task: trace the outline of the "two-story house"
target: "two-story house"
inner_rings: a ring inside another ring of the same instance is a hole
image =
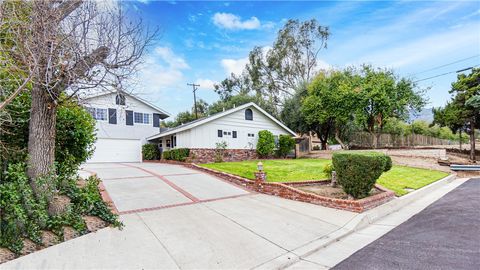
[[[146,138],[159,133],[160,121],[170,116],[167,112],[143,99],[123,92],[105,92],[100,94],[88,97],[83,100],[83,103],[86,108],[96,120],[97,138],[95,145],[95,151],[93,155],[87,162],[138,162],[142,161],[141,146],[147,142]]]

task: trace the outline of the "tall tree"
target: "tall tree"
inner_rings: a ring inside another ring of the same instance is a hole
[[[342,138],[342,133],[352,121],[354,112],[359,104],[356,89],[358,89],[358,80],[352,73],[350,69],[343,71],[333,71],[320,73],[312,82],[309,86],[308,95],[304,101],[302,109],[306,122],[310,124],[316,123],[321,129],[316,132],[322,144],[322,149],[326,149],[326,145],[328,137],[332,133],[337,141],[341,144],[344,149],[347,147]]]
[[[238,76],[233,75],[225,80],[216,87],[216,91],[223,98],[231,96],[233,93],[261,95],[267,97],[273,104],[278,105],[283,104],[284,100],[294,94],[295,90],[300,84],[309,82],[318,69],[318,55],[321,50],[327,47],[327,41],[330,33],[328,28],[321,25],[314,19],[306,21],[292,20],[287,21],[283,28],[278,33],[277,38],[270,49],[258,47],[254,47],[249,56],[249,61],[245,68],[244,72]]]
[[[416,85],[410,79],[402,78],[398,78],[393,71],[384,69],[376,69],[365,64],[358,72],[360,79],[359,84],[356,90],[358,93],[358,104],[355,116],[357,123],[361,125],[365,130],[371,134],[373,139],[372,146],[377,147],[378,137],[382,131],[388,119],[395,117],[396,119],[406,120],[410,111],[418,111],[424,106],[425,102],[422,91],[416,90]]]
[[[51,173],[54,164],[56,113],[60,96],[64,93],[71,97],[94,89],[120,87],[122,82],[134,73],[144,51],[153,36],[144,29],[140,21],[135,22],[128,19],[122,9],[121,3],[112,7],[107,7],[104,3],[95,1],[69,0],[57,1],[40,0],[36,1],[3,1],[0,6],[0,18],[2,27],[13,30],[6,34],[12,43],[19,45],[10,50],[4,47],[0,48],[1,53],[7,53],[19,67],[26,67],[25,76],[32,84],[28,148],[28,172],[34,192],[38,195],[39,191],[38,177]],[[28,15],[25,19],[25,10]]]
[[[453,96],[450,107],[450,114],[454,114],[457,118],[455,122],[458,126],[463,123],[468,126],[467,130],[470,135],[470,159],[474,162],[476,161],[475,148],[475,129],[480,127],[480,109],[478,105],[478,97],[480,94],[480,68],[473,68],[469,75],[462,73],[457,76],[457,81],[452,83],[452,88],[450,92]]]

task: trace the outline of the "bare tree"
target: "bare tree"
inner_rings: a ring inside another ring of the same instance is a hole
[[[37,177],[50,174],[54,164],[56,112],[58,104],[64,98],[69,98],[101,89],[109,89],[121,87],[122,82],[129,78],[135,73],[147,46],[155,36],[156,32],[151,32],[144,28],[141,20],[131,20],[123,10],[120,1],[109,7],[102,2],[77,0],[37,0],[35,1],[4,1],[1,5],[1,14],[2,27],[16,46],[5,47],[0,50],[6,51],[16,65],[21,69],[25,84],[31,84],[31,94],[32,100],[30,116],[28,151],[28,172],[33,190],[38,193]],[[2,107],[25,87],[21,85],[2,103]]]

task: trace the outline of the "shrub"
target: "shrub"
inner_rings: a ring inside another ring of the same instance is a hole
[[[295,139],[288,135],[280,135],[279,138],[278,150],[278,155],[282,157],[286,157],[295,146]]]
[[[216,143],[215,156],[215,162],[218,163],[223,162],[223,158],[225,154],[225,150],[227,147],[228,146],[226,141],[221,141],[223,142],[218,142]]]
[[[146,144],[142,146],[142,155],[144,160],[158,160],[160,157],[160,153],[158,148],[156,144]]]
[[[257,144],[256,149],[257,154],[261,157],[267,157],[272,155],[274,151],[275,145],[275,140],[273,135],[270,131],[266,130],[259,131]]]
[[[359,153],[349,152],[337,152],[333,154],[332,160],[336,173],[337,171],[338,182],[346,193],[357,199],[366,197],[374,186],[374,185],[383,172],[388,171],[391,167],[391,158],[382,153],[372,152],[363,152]]]
[[[323,173],[325,173],[329,178],[330,179],[332,175],[333,170],[334,172],[334,168],[332,164],[333,163],[329,163],[325,165],[323,169]]]
[[[313,150],[320,150],[320,146],[319,145],[315,145],[314,147],[313,145]]]
[[[164,151],[162,157],[163,159],[168,160],[174,160],[183,162],[189,157],[190,153],[190,149],[186,148],[176,148],[178,149],[173,149],[168,151]]]
[[[96,139],[95,130],[95,121],[91,115],[82,107],[72,101],[63,101],[61,106],[59,106],[57,113],[56,132],[55,159],[57,162],[57,174],[63,174],[76,173],[80,164],[84,163],[94,152],[94,144]]]

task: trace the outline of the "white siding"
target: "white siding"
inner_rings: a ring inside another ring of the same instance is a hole
[[[115,99],[117,94],[113,93],[91,98],[84,102],[84,107],[89,107],[106,109],[111,108],[117,110],[117,124],[110,124],[108,120],[104,121],[97,120],[96,126],[97,130],[97,138],[120,139],[140,139],[143,144],[147,143],[146,138],[159,133],[159,127],[153,127],[153,113],[157,113],[159,112],[143,103],[127,95],[125,96],[126,100],[126,105],[116,105]],[[130,110],[135,112],[146,113],[150,114],[150,124],[142,124],[136,123],[132,126],[126,125],[126,110]]]
[[[245,120],[245,110],[241,110],[188,130],[177,133],[177,148],[183,147],[190,148],[215,148],[217,142],[226,141],[228,149],[255,149],[258,138],[258,132],[262,130],[268,130],[277,136],[281,134],[289,135],[289,133],[279,125],[262,113],[253,107],[249,107],[253,112],[253,120]],[[232,135],[228,136],[224,136],[220,138],[217,134],[218,130],[230,132],[237,131],[237,138],[233,138]],[[249,133],[254,134],[254,137],[247,137]]]

